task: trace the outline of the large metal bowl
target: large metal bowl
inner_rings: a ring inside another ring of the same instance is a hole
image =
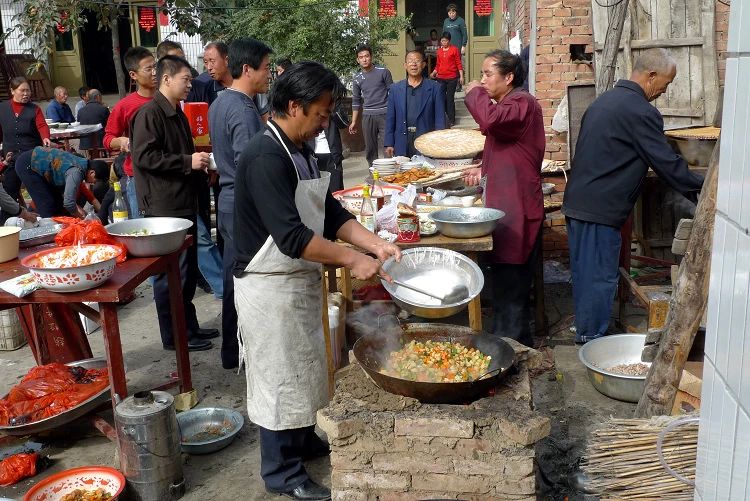
[[[168,217],[150,217],[148,218],[133,219],[110,224],[106,228],[110,235],[127,247],[129,254],[135,257],[151,257],[169,254],[179,249],[183,245],[188,229],[194,224],[187,219]],[[147,229],[148,235],[134,235],[133,233]]]
[[[439,232],[446,236],[457,238],[474,238],[484,236],[493,232],[499,221],[505,214],[503,211],[491,208],[481,207],[470,207],[468,208],[457,208],[445,209],[431,213],[429,216],[435,222]]]
[[[609,397],[628,402],[638,402],[644,391],[646,376],[632,376],[611,372],[605,369],[620,364],[642,363],[641,356],[646,338],[646,334],[620,334],[602,337],[588,342],[579,350],[579,360],[586,366],[589,379],[596,390]]]
[[[16,426],[0,426],[0,433],[11,435],[24,435],[38,433],[56,428],[68,423],[96,409],[96,408],[110,400],[110,387],[108,386],[75,407],[56,415],[34,422]],[[87,359],[69,363],[65,365],[82,367],[87,369],[94,368],[107,368],[107,362],[106,357]],[[7,394],[3,397],[7,398]]]
[[[181,447],[183,452],[191,454],[209,454],[225,448],[234,440],[244,423],[244,418],[239,412],[229,409],[217,407],[208,407],[189,410],[178,414],[177,419],[181,435]],[[206,440],[190,440],[197,434],[206,434],[209,429],[217,432],[216,436]]]
[[[381,282],[397,305],[407,311],[423,318],[444,318],[455,314],[465,309],[469,302],[481,292],[484,284],[484,277],[479,267],[467,257],[454,251],[431,247],[407,249],[403,251],[401,262],[397,263],[392,257],[383,264],[383,270],[397,280],[440,294],[445,294],[457,285],[465,285],[469,292],[468,297],[462,301],[444,305],[434,298],[410,290],[383,280]]]

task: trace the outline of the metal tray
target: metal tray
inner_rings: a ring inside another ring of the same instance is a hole
[[[109,385],[98,393],[74,407],[62,413],[34,422],[16,426],[0,426],[0,433],[17,436],[38,433],[56,428],[60,426],[68,423],[90,412],[110,400],[110,387]],[[77,366],[85,368],[103,368],[107,367],[107,363],[106,358],[100,357],[72,362],[65,365],[70,366]],[[7,397],[7,394],[2,397]]]
[[[62,228],[62,225],[57,224],[52,226],[42,226],[29,229],[22,229],[19,236],[19,246],[22,248],[26,248],[53,242],[56,236]]]

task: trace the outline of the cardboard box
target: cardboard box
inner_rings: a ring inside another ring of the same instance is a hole
[[[700,410],[701,399],[703,362],[687,362],[683,371],[678,390],[676,395],[671,414],[674,415],[682,415],[694,412]]]

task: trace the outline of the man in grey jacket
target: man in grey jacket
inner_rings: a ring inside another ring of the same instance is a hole
[[[349,128],[350,134],[356,134],[358,130],[357,125],[358,118],[361,112],[367,160],[369,165],[383,153],[383,145],[387,107],[388,89],[393,83],[393,79],[389,70],[384,67],[374,66],[372,62],[372,49],[366,45],[361,45],[356,48],[357,60],[363,71],[354,76],[352,90],[352,106],[353,114]]]
[[[228,52],[229,70],[233,79],[232,84],[224,91],[220,93],[209,109],[209,131],[214,157],[219,173],[220,190],[217,212],[217,227],[224,239],[223,261],[222,338],[221,360],[223,368],[232,369],[239,365],[239,346],[237,340],[237,314],[234,304],[234,288],[232,270],[234,262],[234,183],[239,157],[252,137],[263,128],[261,113],[253,99],[256,95],[268,92],[270,74],[269,63],[272,49],[263,43],[251,38],[241,38],[230,43]]]

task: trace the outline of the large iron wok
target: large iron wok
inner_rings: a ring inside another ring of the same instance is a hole
[[[414,398],[424,403],[447,403],[458,404],[470,402],[487,395],[490,389],[494,388],[513,366],[515,359],[515,352],[509,344],[497,337],[474,331],[467,327],[453,325],[432,323],[405,324],[401,329],[397,327],[386,332],[365,335],[356,342],[352,350],[359,363],[376,385],[388,392]],[[391,352],[399,349],[411,340],[424,341],[429,340],[455,342],[478,349],[483,353],[492,357],[487,375],[477,381],[456,383],[435,383],[406,380],[379,373]]]

